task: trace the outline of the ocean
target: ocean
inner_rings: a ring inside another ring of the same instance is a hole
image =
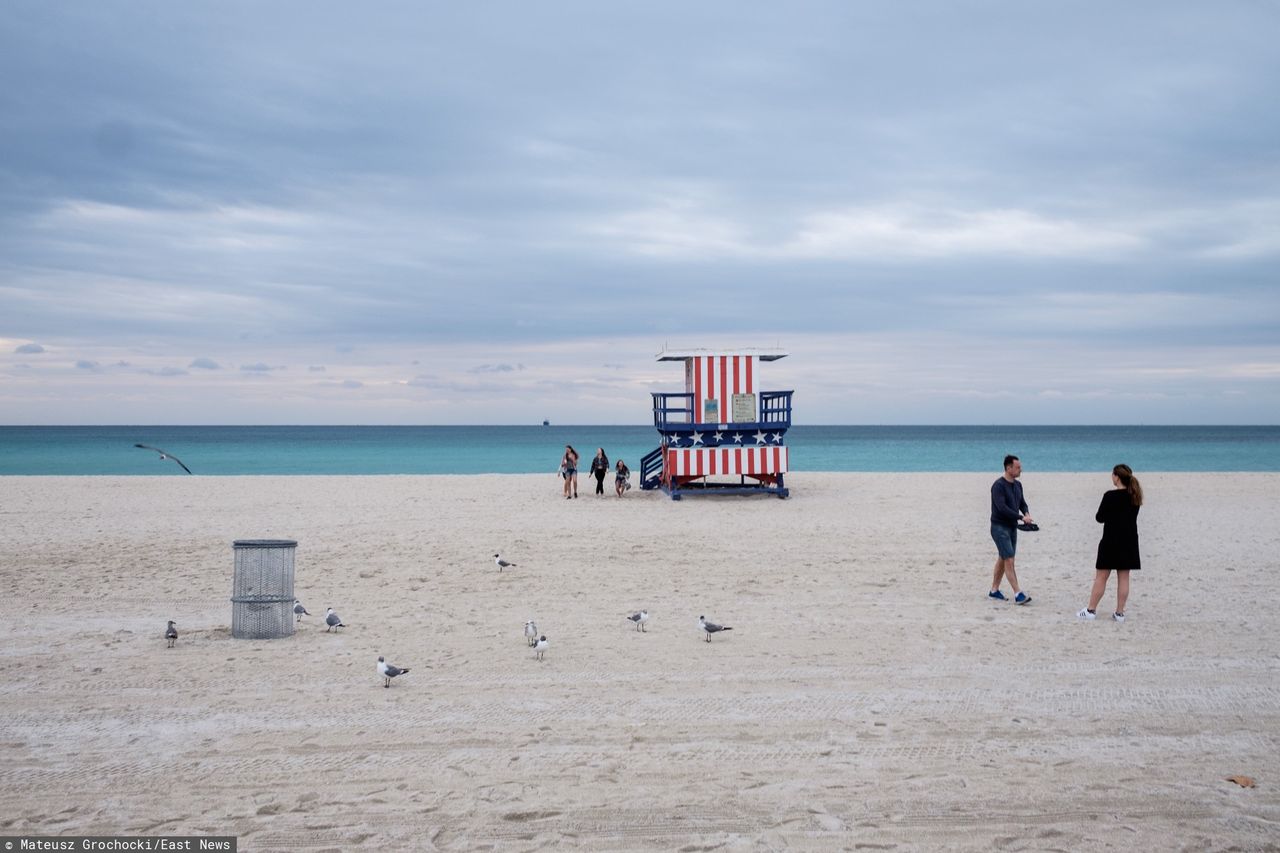
[[[602,445],[612,462],[621,457],[636,472],[642,456],[659,444],[652,426],[14,426],[0,427],[0,475],[186,475],[179,466],[133,444],[148,444],[168,451],[198,475],[330,475],[555,473],[565,444],[572,444],[586,463]],[[793,471],[890,472],[894,471],[999,472],[1005,453],[1019,455],[1028,471],[1088,472],[1107,471],[1119,461],[1137,471],[1280,471],[1280,426],[843,426],[793,425],[786,436]]]

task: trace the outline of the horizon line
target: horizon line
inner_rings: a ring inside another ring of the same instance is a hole
[[[0,429],[39,428],[190,428],[194,427],[207,428],[290,428],[305,427],[394,428],[481,427],[550,428],[653,427],[648,423],[578,423],[548,424],[524,422],[512,423],[222,423],[120,423],[38,423],[0,424]],[[1097,423],[1001,423],[977,422],[933,423],[884,421],[857,423],[791,423],[790,429],[809,427],[967,427],[1016,428],[1041,427],[1049,428],[1072,427],[1124,428],[1133,427],[1198,427],[1213,428],[1236,427],[1280,427],[1278,423],[1179,423],[1175,422]],[[733,424],[708,424],[700,426],[733,428]]]

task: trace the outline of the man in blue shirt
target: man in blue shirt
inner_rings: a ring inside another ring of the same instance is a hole
[[[1004,459],[1004,475],[994,482],[991,488],[991,535],[997,547],[998,556],[995,562],[992,585],[989,598],[1002,601],[1008,599],[1000,590],[1002,579],[1007,578],[1015,595],[1014,602],[1021,605],[1031,602],[1031,597],[1020,590],[1015,569],[1015,558],[1018,526],[1019,522],[1034,523],[1023,495],[1022,485],[1018,480],[1023,469],[1017,456],[1007,455]]]

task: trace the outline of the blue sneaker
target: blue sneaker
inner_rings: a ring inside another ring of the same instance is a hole
[[[1020,605],[1026,604],[1031,602],[1031,597],[1023,592],[1019,592],[1015,598],[1013,603]]]
[[[996,600],[1007,600],[1006,596],[999,590],[995,590],[988,593],[988,598]]]

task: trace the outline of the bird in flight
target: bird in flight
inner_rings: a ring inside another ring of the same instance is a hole
[[[173,461],[189,474],[193,473],[184,463],[175,456],[155,447],[139,443],[135,443],[135,448],[147,449],[152,450],[158,453],[161,460],[169,459]]]

